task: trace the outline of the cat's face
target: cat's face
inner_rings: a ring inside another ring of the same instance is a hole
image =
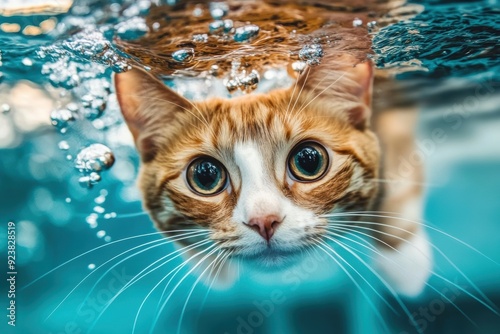
[[[255,94],[231,99],[214,99],[202,102],[192,103],[179,96],[145,73],[136,69],[116,76],[116,88],[122,110],[143,159],[140,180],[145,205],[160,230],[181,229],[185,226],[198,225],[211,230],[210,237],[222,247],[232,250],[238,255],[256,257],[269,263],[313,244],[325,233],[326,219],[321,215],[353,209],[366,209],[372,204],[377,189],[374,181],[378,168],[379,152],[377,140],[368,127],[371,75],[370,64],[359,64],[356,68],[340,71],[320,66],[303,75],[295,87],[262,95]]]

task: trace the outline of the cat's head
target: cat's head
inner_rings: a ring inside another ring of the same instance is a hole
[[[259,258],[269,262],[314,244],[325,232],[326,220],[323,215],[335,212],[366,209],[372,204],[377,191],[373,178],[377,175],[379,159],[378,142],[369,125],[372,78],[372,68],[369,62],[348,65],[333,57],[325,57],[321,65],[309,68],[300,76],[293,87],[264,94],[252,94],[231,99],[212,99],[201,102],[191,102],[178,95],[148,73],[135,69],[115,76],[115,86],[122,111],[142,158],[140,181],[145,206],[160,230],[181,229],[185,226],[200,226],[210,230],[210,237],[222,247],[233,251],[236,255]]]

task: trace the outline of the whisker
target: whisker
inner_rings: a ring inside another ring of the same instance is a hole
[[[427,286],[436,292],[444,299],[447,301],[456,309],[469,321],[478,328],[478,325],[457,305],[443,293],[433,286],[428,282],[425,282],[426,287]],[[387,258],[385,255],[380,252],[366,240],[355,234],[350,234],[353,236],[358,238],[366,243],[366,244],[371,246],[369,249],[386,260],[391,262],[403,270],[402,266],[392,259]],[[365,247],[368,248],[368,247],[352,239],[340,234],[329,231],[327,232],[337,237],[341,237]],[[404,255],[400,251],[394,248],[395,251],[402,255]],[[372,255],[365,254],[372,259],[374,259]],[[413,317],[407,314],[413,323]],[[354,232],[347,229],[343,229],[348,232]],[[360,232],[364,235],[373,236]],[[435,274],[433,270],[431,274]],[[416,327],[416,323],[412,324]],[[345,246],[350,247],[350,246],[344,244]],[[373,238],[378,239],[379,238]]]
[[[311,73],[311,69],[309,66],[306,70],[306,76],[303,82],[300,90],[295,99],[295,101],[291,109],[287,109],[287,112],[284,119],[287,120],[289,119],[290,115],[289,113],[294,109],[299,99],[306,84],[309,77],[310,71]],[[290,101],[291,101],[293,97],[293,93],[290,99]],[[295,82],[298,82],[298,78],[297,81]]]
[[[375,293],[395,314],[399,314],[398,313],[383,296],[379,293],[377,289],[373,287],[363,275],[339,254],[329,245],[323,242],[323,245],[329,249],[332,252],[344,263],[356,273]]]
[[[342,264],[325,249],[321,246],[325,245],[327,246],[324,242],[320,240],[315,238],[314,240],[318,243],[317,247],[320,249],[328,256],[336,262],[337,264],[351,280],[372,308],[375,314],[384,328],[385,332],[389,333],[390,332],[382,316],[366,293],[359,284],[346,269]],[[336,256],[340,258],[339,254],[334,251],[330,248],[330,249]]]
[[[150,330],[149,333],[152,334],[157,323],[160,315],[168,303],[168,302],[176,290],[189,275],[202,263],[212,254],[217,251],[219,251],[219,249],[216,244],[211,245],[217,248],[213,249],[200,260],[198,262],[193,268],[188,271],[174,287],[163,304],[162,305],[154,320]],[[207,251],[211,248],[208,248],[204,251]]]
[[[181,256],[190,250],[206,244],[210,243],[210,240],[202,240],[190,245],[184,247],[166,255],[157,260],[150,264],[145,268],[138,273],[128,282],[107,302],[102,309],[92,325],[88,331],[90,332],[94,328],[98,321],[104,313],[111,305],[123,292],[142,279],[158,269],[176,258]],[[146,271],[157,263],[175,254],[176,255],[142,275],[140,275]]]
[[[471,286],[485,301],[482,300],[461,287],[453,283],[441,275],[435,272],[432,273],[437,277],[442,279],[449,283],[455,285],[459,289],[480,303],[491,311],[498,315],[499,314],[494,303],[487,297],[484,294],[448,257],[435,245],[430,242],[428,243],[440,254],[445,258],[447,262],[451,264]],[[393,237],[413,246],[409,241],[401,237],[372,228],[361,226],[352,226],[353,229],[356,228],[372,231],[381,234],[387,235]],[[379,223],[363,222],[358,221],[355,223],[363,223],[368,224],[379,225]],[[415,249],[418,251],[427,258],[429,258],[417,248]],[[347,221],[334,221],[339,222],[351,223],[353,222]],[[353,225],[351,224],[340,224],[338,225],[346,226]],[[413,233],[406,230],[402,229],[408,233],[413,234]],[[335,225],[334,223],[329,225]],[[391,227],[399,228],[395,226]],[[491,305],[487,304],[490,303]]]
[[[304,106],[301,106],[300,111],[299,109],[298,114],[299,114],[306,108],[315,100],[326,91],[329,89],[347,74],[345,73],[344,73],[341,75],[333,82],[326,87],[318,94],[312,99]]]
[[[422,332],[411,315],[410,311],[407,307],[403,302],[397,293],[384,278],[379,275],[372,267],[357,254],[350,247],[337,240],[334,238],[328,236],[324,236],[328,239],[332,241],[347,251],[352,255],[359,261],[377,277],[391,293],[404,312],[412,322],[413,326],[418,328],[418,332],[420,333]]]
[[[201,279],[206,271],[210,268],[213,269],[214,264],[224,252],[219,252],[216,257],[201,273],[197,278],[189,292],[184,303],[183,307],[181,311],[181,315],[180,315],[178,324],[177,333],[180,334],[182,325],[182,321],[190,298],[194,290],[198,283]]]
[[[395,219],[399,219],[404,221],[414,223],[423,226],[446,236],[458,242],[482,256],[500,267],[500,263],[489,257],[471,245],[435,227],[425,223],[397,216],[381,215],[377,213],[397,214],[399,213],[380,211],[366,211],[364,212],[350,212],[339,214],[325,215],[321,216],[326,218],[331,217],[356,216],[372,217],[383,218]],[[387,224],[384,226],[393,227],[393,225]],[[383,224],[382,222],[378,224]]]
[[[141,311],[145,303],[149,297],[160,284],[175,270],[175,268],[171,271],[156,284],[145,297],[141,303],[134,319],[134,323],[132,329],[132,334],[134,334],[137,326],[137,322]],[[211,245],[206,249],[199,252],[189,258],[185,261],[183,263],[184,265],[190,261],[192,259],[197,256],[202,254],[208,250],[214,247],[216,245]]]
[[[21,291],[27,288],[45,277],[50,274],[73,261],[78,259],[88,254],[98,250],[105,247],[111,246],[111,245],[130,240],[143,237],[161,234],[168,233],[186,232],[186,230],[174,230],[172,231],[161,231],[149,233],[128,237],[118,240],[112,241],[103,245],[98,246],[81,254],[70,259],[50,270],[21,288]],[[200,231],[200,229],[193,229],[189,231]]]

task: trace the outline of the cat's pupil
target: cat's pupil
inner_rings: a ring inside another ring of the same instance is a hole
[[[210,190],[214,188],[219,182],[221,178],[221,172],[219,167],[210,161],[202,161],[195,167],[193,175],[194,176],[194,180],[199,187],[205,190]]]
[[[312,147],[307,146],[300,149],[295,156],[295,163],[298,168],[303,174],[312,176],[316,174],[321,167],[321,163],[322,157],[320,153],[316,149]]]

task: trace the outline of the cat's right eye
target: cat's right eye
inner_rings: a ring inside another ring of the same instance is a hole
[[[198,194],[208,196],[218,194],[227,187],[227,173],[223,165],[215,159],[208,157],[201,157],[196,159],[188,166],[186,174],[187,182],[191,189],[193,191]]]

